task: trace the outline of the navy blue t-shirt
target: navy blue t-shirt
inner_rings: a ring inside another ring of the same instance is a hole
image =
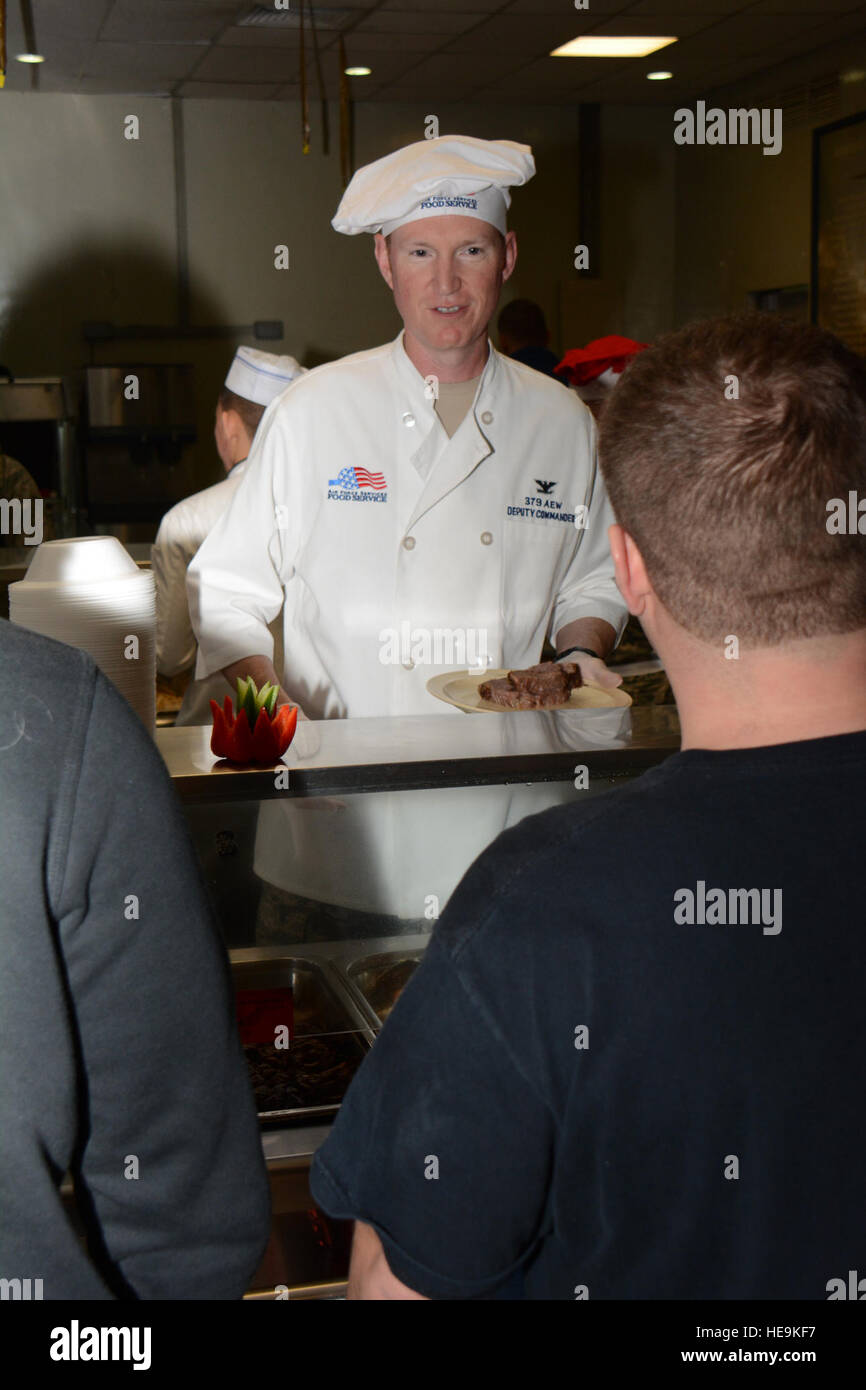
[[[533,817],[503,834],[472,866],[437,925],[427,953],[354,1082],[313,1168],[314,1197],[331,1216],[362,1219],[379,1231],[392,1272],[411,1288],[432,1298],[501,1298],[521,1270],[528,1298],[827,1299],[829,1282],[866,1268],[866,933],[864,929],[866,732],[756,749],[681,752],[627,787]]]

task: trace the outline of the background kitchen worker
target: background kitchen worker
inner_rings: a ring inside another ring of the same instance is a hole
[[[529,299],[514,299],[504,306],[499,315],[497,327],[501,352],[547,375],[553,376],[559,359],[549,348],[550,337],[543,311],[539,305]]]
[[[528,146],[450,135],[404,148],[357,172],[344,196],[333,225],[344,234],[372,233],[377,262],[405,325],[394,342],[312,370],[272,407],[256,436],[247,473],[227,510],[190,565],[188,588],[199,648],[198,673],[276,680],[268,624],[283,610],[285,658],[279,674],[285,693],[313,718],[424,714],[457,717],[459,712],[434,700],[425,686],[434,673],[470,665],[519,667],[538,661],[547,636],[581,665],[585,679],[614,687],[621,681],[603,665],[627,617],[614,581],[606,530],[612,518],[596,463],[594,422],[583,404],[555,381],[494,351],[487,335],[499,294],[517,259],[516,236],[505,227],[510,187],[527,182],[535,168]],[[345,806],[335,855],[333,817],[299,814],[292,800],[268,802],[260,816],[255,870],[281,891],[384,918],[419,919],[431,895],[443,902],[470,860],[507,821],[520,795],[481,788],[471,834],[457,832],[450,792],[389,793]]]
[[[292,356],[267,353],[248,346],[239,347],[216,402],[214,437],[217,449],[228,478],[175,504],[162,518],[151,555],[156,591],[157,617],[157,671],[168,678],[193,669],[196,657],[196,643],[190,619],[186,588],[187,566],[210,530],[228,506],[244,472],[255,433],[267,406],[304,371]],[[221,704],[228,689],[222,677],[189,682],[176,723],[181,724],[211,723],[210,698]]]
[[[330,1216],[357,1218],[349,1298],[482,1298],[518,1295],[515,1272],[532,1299],[824,1299],[849,1296],[849,1270],[862,1270],[866,1110],[861,1069],[866,1048],[863,817],[866,770],[866,547],[848,510],[847,534],[831,531],[829,514],[861,493],[866,472],[866,367],[831,334],[769,315],[692,324],[636,357],[604,408],[599,451],[618,521],[611,536],[620,588],[660,652],[677,696],[684,749],[626,787],[526,820],[483,854],[456,891],[425,955],[350,1089],[312,1171],[312,1194]],[[739,380],[739,400],[725,398],[728,374]]]

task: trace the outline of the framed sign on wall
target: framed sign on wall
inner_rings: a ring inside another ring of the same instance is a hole
[[[811,286],[811,321],[832,331],[855,352],[866,357],[866,111],[813,131]]]

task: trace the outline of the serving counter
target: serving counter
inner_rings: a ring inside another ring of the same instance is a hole
[[[208,727],[159,728],[155,738],[181,802],[232,966],[239,1004],[239,1024],[262,1126],[262,1141],[271,1179],[273,1214],[271,1241],[248,1297],[340,1297],[345,1289],[350,1229],[316,1210],[306,1180],[312,1155],[323,1141],[352,1075],[372,1045],[400,991],[421,959],[431,930],[468,866],[500,832],[533,813],[591,797],[634,778],[679,748],[679,724],[672,705],[634,706],[627,708],[463,715],[455,711],[405,718],[375,718],[301,723],[282,763],[269,769],[234,768],[213,757]],[[248,1030],[262,1001],[270,1008],[289,999],[290,1043],[279,1052]]]

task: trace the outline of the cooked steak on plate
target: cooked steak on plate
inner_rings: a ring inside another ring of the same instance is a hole
[[[506,677],[483,682],[479,685],[479,693],[482,699],[505,708],[516,710],[550,708],[567,704],[572,690],[583,684],[578,664],[571,663],[541,662],[527,669],[510,671]]]

